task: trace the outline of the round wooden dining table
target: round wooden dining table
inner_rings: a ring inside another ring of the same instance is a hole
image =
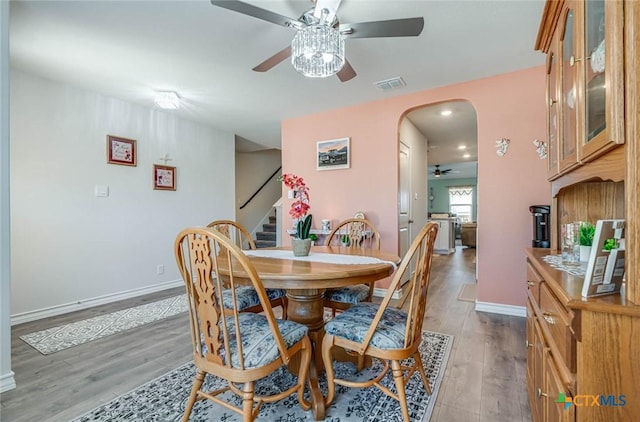
[[[324,334],[324,309],[323,302],[325,290],[376,281],[391,275],[401,260],[397,255],[377,250],[329,246],[313,246],[309,258],[295,258],[290,248],[284,247],[245,251],[260,277],[265,288],[287,289],[287,318],[305,325],[309,328],[309,334],[314,350],[314,357],[311,361],[309,373],[309,381],[314,419],[319,420],[325,419],[325,401],[318,384],[318,374],[325,369],[321,354],[321,345]],[[348,264],[349,256],[357,256],[375,258],[374,262]],[[299,362],[291,361],[288,367],[296,374]],[[322,254],[324,263],[312,260],[314,254]],[[242,278],[242,271],[234,272],[235,278]],[[325,254],[335,255],[335,262],[329,257]],[[269,252],[273,251],[274,256],[265,257]],[[255,252],[259,256],[252,256]]]

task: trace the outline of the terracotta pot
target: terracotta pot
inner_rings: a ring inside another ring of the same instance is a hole
[[[308,256],[311,246],[311,239],[297,239],[293,238],[292,241],[292,249],[294,256]]]

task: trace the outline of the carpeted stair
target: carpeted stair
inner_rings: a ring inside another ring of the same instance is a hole
[[[255,243],[257,248],[276,247],[276,216],[269,216],[269,223],[263,225],[263,230],[259,232],[256,232],[256,238]]]

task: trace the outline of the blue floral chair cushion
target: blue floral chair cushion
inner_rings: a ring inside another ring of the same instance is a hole
[[[238,310],[241,311],[259,305],[260,303],[256,290],[250,286],[238,286],[236,289],[236,298],[238,305]],[[222,292],[224,308],[231,309],[233,308],[233,299],[231,289],[227,289]],[[282,289],[266,289],[267,295],[270,301],[285,296],[286,292]]]
[[[350,286],[337,289],[330,289],[325,292],[325,299],[336,302],[347,303],[355,305],[360,303],[364,301],[368,298],[369,290],[369,286],[363,285],[357,285],[355,286]]]
[[[239,316],[240,329],[242,337],[245,368],[253,368],[265,365],[277,359],[280,355],[272,332],[264,315],[251,313],[241,313]],[[286,347],[289,348],[299,341],[307,334],[308,328],[301,324],[287,320],[275,319],[284,340]],[[227,317],[227,327],[229,331],[230,339],[230,349],[232,353],[231,360],[233,367],[240,368],[240,363],[237,345],[236,328],[234,317]],[[224,356],[224,347],[220,353]]]
[[[362,303],[353,306],[339,314],[325,325],[325,331],[329,334],[357,342],[362,343],[367,332],[379,308],[379,304],[367,303]],[[399,349],[404,348],[405,332],[407,319],[407,315],[404,311],[394,308],[387,308],[384,313],[369,345],[381,349]]]

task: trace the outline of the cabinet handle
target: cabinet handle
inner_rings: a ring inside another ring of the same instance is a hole
[[[575,63],[576,63],[580,62],[584,60],[586,61],[591,59],[591,57],[589,56],[583,59],[579,59],[574,57],[575,56],[571,56],[570,59],[570,66],[573,67]]]
[[[548,394],[542,392],[541,388],[538,388],[536,392],[536,395],[538,398],[543,397],[548,397]]]
[[[528,342],[528,340],[525,341],[526,348],[530,348],[533,347],[533,344]]]
[[[527,284],[529,287],[533,287],[535,284],[534,282],[528,281],[527,280]]]
[[[551,107],[558,102],[556,101],[558,100],[552,99],[550,98],[549,101],[549,107]]]
[[[552,315],[552,313],[548,312],[543,312],[543,319],[548,323],[552,325],[555,324],[555,321]]]

